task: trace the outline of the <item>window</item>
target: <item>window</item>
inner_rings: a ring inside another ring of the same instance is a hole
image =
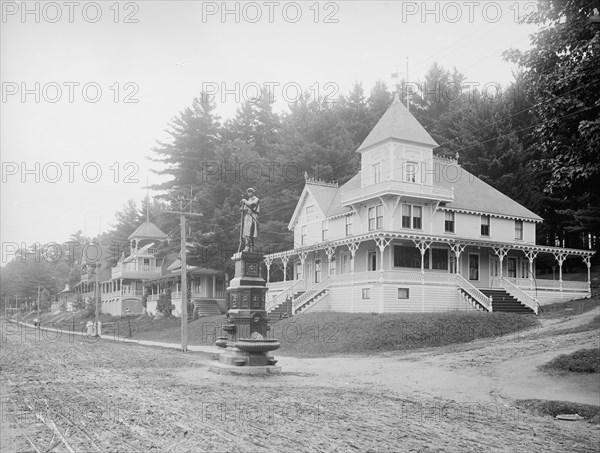
[[[376,229],[383,229],[383,221],[382,204],[374,207],[369,208],[368,213],[368,227],[369,231]]]
[[[412,246],[402,246],[398,245],[394,247],[394,267],[421,268],[421,253],[416,247]],[[426,252],[424,256],[424,267],[428,269],[429,267],[429,253]]]
[[[431,248],[432,262],[432,269],[441,270],[448,270],[448,249],[444,248]]]
[[[336,258],[334,257],[333,256],[329,262],[329,275],[335,275],[336,273]]]
[[[143,270],[150,270],[150,259],[148,258],[144,258],[143,261]]]
[[[367,252],[367,267],[368,271],[376,271],[377,269],[377,254],[375,250],[373,250]]]
[[[309,205],[311,206],[307,206],[305,212],[306,210],[306,214],[310,214],[314,212],[315,210],[315,206],[313,205]]]
[[[320,259],[316,260],[315,261],[315,283],[319,283],[321,281],[322,271],[322,263]]]
[[[322,223],[322,241],[326,241],[328,238],[328,222],[327,220],[323,220]]]
[[[422,227],[422,207],[420,206],[413,206],[413,223],[412,225],[413,229],[421,229]]]
[[[398,299],[409,299],[409,288],[398,288]]]
[[[371,297],[371,295],[370,288],[363,288],[362,291],[362,298],[363,300],[370,299]]]
[[[422,207],[417,205],[413,206],[414,205],[402,204],[402,228],[422,229]]]
[[[469,254],[469,280],[479,280],[479,255],[475,254]]]
[[[523,238],[523,221],[521,220],[515,220],[515,239],[520,240],[524,239]]]
[[[305,225],[301,227],[301,245],[306,245],[307,241],[307,226]]]
[[[411,206],[409,205],[403,204],[402,207],[402,228],[410,228],[411,226]]]
[[[343,252],[341,256],[342,258],[342,270],[341,268],[342,273],[346,273],[350,272],[350,260],[351,262],[350,254],[347,252]]]
[[[490,216],[486,215],[482,215],[481,218],[481,236],[490,236]]]
[[[383,207],[382,205],[378,205],[377,207],[376,205],[376,228],[378,229],[382,229],[383,227]]]
[[[407,162],[405,165],[405,181],[408,182],[415,183],[416,181],[416,172],[417,164],[414,162]]]
[[[377,183],[381,182],[381,165],[382,164],[378,163],[372,166],[372,178],[373,184],[377,184]]]
[[[349,215],[345,217],[345,230],[346,236],[351,236],[352,234],[352,217],[353,216]]]
[[[372,207],[368,209],[368,230],[370,231],[375,229],[375,207]]]
[[[527,278],[529,277],[529,273],[528,264],[526,261],[522,260],[520,260],[521,276],[523,278]]]
[[[516,276],[516,258],[507,258],[507,276],[510,278],[515,278]]]
[[[445,221],[444,228],[445,232],[447,232],[454,233],[455,229],[455,217],[454,212],[450,211],[445,211]]]

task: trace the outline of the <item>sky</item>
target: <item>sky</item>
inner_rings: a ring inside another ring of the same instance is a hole
[[[150,185],[164,181],[152,171],[162,169],[161,164],[149,160],[158,141],[168,140],[168,124],[204,90],[214,94],[221,120],[233,117],[240,104],[254,95],[256,87],[269,86],[274,96],[274,111],[282,112],[298,98],[299,90],[329,97],[330,102],[348,93],[356,82],[362,83],[367,96],[377,79],[392,85],[392,72],[413,83],[422,80],[427,69],[435,62],[448,69],[455,68],[467,76],[465,83],[494,90],[511,82],[514,66],[502,60],[501,53],[511,48],[528,49],[535,26],[517,21],[535,10],[535,1],[495,2],[407,2],[349,1],[327,2],[211,2],[189,1],[83,2],[3,2],[0,35],[0,78],[3,90],[0,111],[0,152],[2,167],[0,239],[2,243],[2,266],[11,259],[15,247],[63,243],[78,229],[92,237],[114,225],[114,215],[130,198],[140,204]]]

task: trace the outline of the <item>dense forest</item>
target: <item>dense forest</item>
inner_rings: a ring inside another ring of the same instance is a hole
[[[307,93],[283,113],[274,113],[269,92],[243,102],[232,119],[222,120],[215,112],[215,100],[202,93],[168,125],[169,140],[157,144],[148,157],[155,161],[160,174],[170,176],[169,181],[151,188],[158,194],[153,201],[129,202],[116,215],[114,227],[97,238],[84,238],[79,230],[61,250],[21,250],[21,257],[2,268],[2,305],[6,296],[35,299],[39,285],[51,294],[61,290],[67,280],[72,284],[79,280],[77,252],[87,241],[96,241],[114,248],[112,262],[128,250],[127,237],[147,216],[171,237],[160,246],[163,254],[179,248],[179,217],[163,211],[184,209],[203,214],[188,221],[189,264],[226,270],[239,239],[239,202],[248,186],[256,188],[262,205],[259,245],[265,253],[294,247],[292,235],[286,228],[307,177],[344,183],[356,173],[361,162],[355,151],[391,103],[395,94],[406,100],[406,82],[390,87],[381,81],[366,90],[360,82],[333,102],[313,98]],[[600,25],[582,1],[541,1],[534,19],[542,28],[533,38],[531,50],[524,52],[507,49],[503,58],[519,66],[512,83],[499,89],[483,90],[464,85],[466,78],[457,68],[444,68],[434,62],[415,91],[410,92],[410,111],[440,145],[437,154],[459,156],[459,165],[546,219],[537,229],[538,244],[597,249],[600,230]]]

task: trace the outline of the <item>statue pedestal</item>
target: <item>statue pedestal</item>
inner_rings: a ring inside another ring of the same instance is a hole
[[[281,372],[281,367],[275,366],[276,361],[270,352],[279,348],[280,344],[277,340],[268,338],[269,327],[267,313],[265,309],[265,300],[267,289],[265,280],[260,275],[260,265],[263,259],[263,255],[256,252],[240,252],[231,257],[235,264],[235,275],[226,291],[229,309],[226,322],[223,326],[223,330],[227,333],[227,337],[223,336],[217,340],[216,345],[225,349],[220,355],[218,364],[211,365],[210,370],[219,373],[231,372],[237,374],[277,374]]]

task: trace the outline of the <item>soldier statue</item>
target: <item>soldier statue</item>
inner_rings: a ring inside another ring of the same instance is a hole
[[[244,247],[243,251],[254,252],[254,239],[258,236],[259,228],[259,224],[258,215],[260,210],[259,199],[254,195],[255,191],[253,188],[247,188],[247,199],[242,199],[240,203],[240,211],[242,212],[241,231],[241,236],[244,242]],[[240,239],[240,249],[242,244]]]

